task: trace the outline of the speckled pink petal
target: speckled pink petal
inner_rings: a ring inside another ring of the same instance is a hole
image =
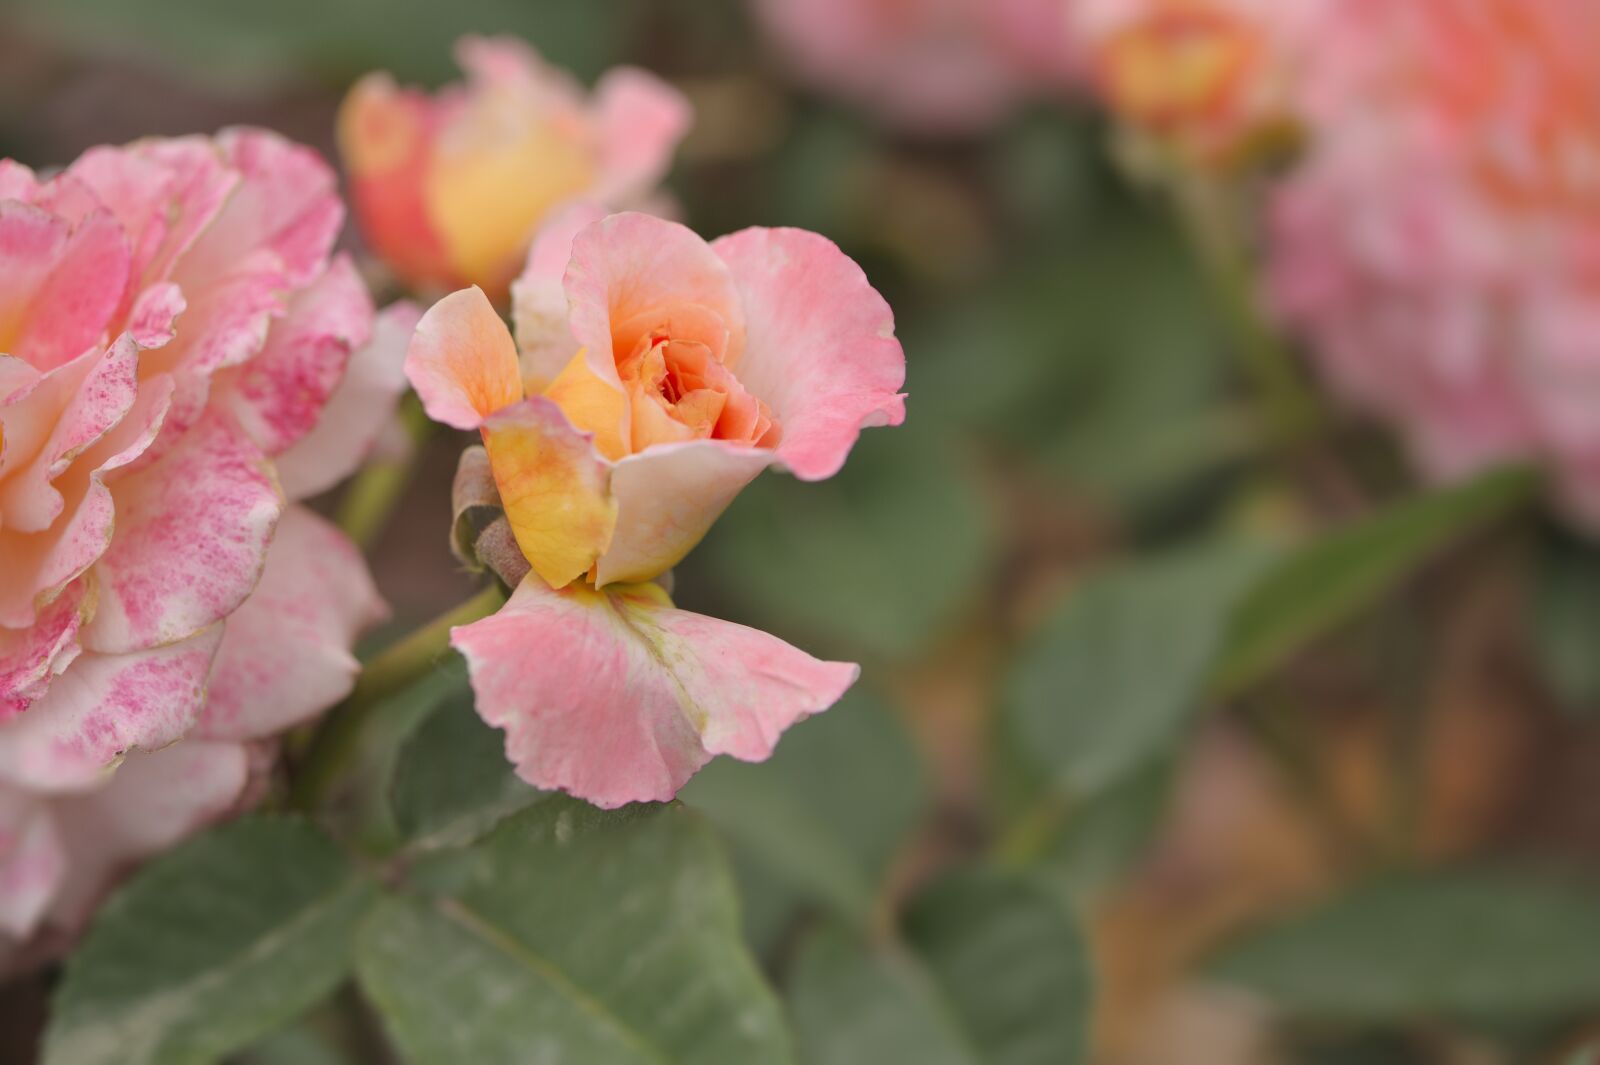
[[[618,461],[612,471],[611,490],[619,508],[610,549],[597,561],[596,584],[650,580],[676,565],[700,541],[716,519],[746,485],[774,461],[773,451],[739,446],[715,439],[656,445]]]
[[[0,527],[0,554],[9,564],[0,569],[0,625],[19,629],[33,624],[36,611],[101,558],[109,546],[115,523],[115,505],[106,481],[148,448],[166,413],[170,382],[157,380],[142,388],[132,407],[120,422],[88,447],[55,486],[65,498],[65,516],[43,532],[28,534]],[[132,347],[132,341],[124,335],[117,345]],[[0,407],[0,418],[9,412]]]
[[[107,350],[92,350],[45,376],[30,395],[0,411],[0,430],[11,436],[18,416],[53,416],[48,435],[36,448],[30,461],[8,463],[4,479],[0,481],[0,525],[17,532],[32,533],[45,530],[61,516],[66,500],[53,483],[67,473],[72,462],[119,424],[132,409],[137,395],[138,348],[126,339]]]
[[[26,792],[0,787],[0,933],[19,939],[27,937],[37,925],[57,893],[66,873],[67,856],[46,803]]]
[[[226,168],[215,148],[205,136],[144,140],[127,147],[103,146],[92,147],[69,166],[65,173],[114,213],[132,242],[134,274],[146,284],[160,283],[169,277],[173,263],[186,252],[217,215],[239,183],[239,174]]]
[[[524,270],[511,287],[515,333],[525,388],[531,394],[537,393],[558,376],[579,349],[569,322],[564,276],[572,255],[572,243],[578,232],[605,217],[606,209],[593,202],[581,201],[557,210],[541,227],[533,243]]]
[[[369,341],[351,356],[344,376],[325,405],[314,429],[274,459],[284,494],[291,500],[307,498],[330,488],[354,472],[368,458],[385,429],[393,423],[397,402],[406,389],[404,355],[421,315],[420,307],[402,300],[379,312]]]
[[[369,293],[347,256],[338,256],[321,276],[290,298],[282,317],[274,322],[261,351],[242,366],[222,372],[212,382],[212,403],[226,408],[269,456],[281,453],[315,427],[329,399],[343,377],[351,352],[369,340],[374,312]]]
[[[95,784],[122,754],[135,747],[154,751],[176,741],[196,723],[203,705],[206,680],[222,633],[218,625],[188,639],[156,649],[125,655],[84,654],[51,683],[50,690],[24,713],[0,725],[0,783],[51,792],[76,791]]]
[[[767,758],[785,728],[834,704],[859,675],[856,665],[819,661],[765,633],[674,609],[656,585],[642,585],[600,592],[579,584],[556,593],[531,574],[497,615],[452,631],[452,644],[466,657],[480,716],[506,733],[506,752],[522,778],[537,787],[560,789],[608,809],[635,801],[667,801],[712,756],[725,753],[750,762]]]
[[[194,735],[205,738],[239,740],[270,736],[305,721],[341,700],[352,688],[360,667],[351,650],[360,634],[387,614],[359,551],[339,529],[302,506],[286,510],[271,544],[259,585],[242,606],[229,617],[210,683],[207,705]]]
[[[250,760],[247,748],[240,744],[186,739],[157,751],[136,751],[128,755],[102,789],[58,799],[51,808],[67,858],[67,871],[50,906],[50,922],[70,930],[80,927],[118,876],[138,861],[168,849],[203,826],[231,812],[240,802],[249,778]]]
[[[235,269],[242,253],[257,249],[270,253],[281,266],[285,288],[307,285],[322,269],[343,221],[343,207],[338,195],[334,172],[316,151],[267,130],[242,127],[223,131],[215,139],[215,148],[227,166],[241,174],[240,182],[218,214],[176,266],[172,277],[188,290]]]
[[[516,347],[509,332],[482,290],[475,286],[452,293],[440,300],[421,317],[405,357],[405,372],[430,418],[460,430],[477,429],[487,417],[524,398]]]
[[[47,371],[76,358],[103,338],[129,282],[130,254],[126,239],[114,217],[108,211],[96,210],[75,225],[44,210],[15,201],[0,201],[0,351],[21,357],[40,370]]]
[[[219,414],[212,414],[184,435],[183,440],[159,462],[115,483],[117,532],[112,546],[94,567],[101,597],[96,614],[85,634],[85,646],[104,653],[124,653],[182,639],[221,620],[236,609],[254,587],[262,569],[266,549],[283,504],[269,461],[238,427]]]
[[[607,72],[595,86],[594,119],[599,151],[600,177],[591,195],[605,203],[634,204],[660,182],[670,166],[673,153],[692,123],[694,113],[684,95],[651,73],[637,68],[623,67]]]
[[[826,238],[803,230],[753,228],[716,240],[711,246],[736,278],[747,324],[746,353],[735,369],[742,384],[771,407],[782,433],[777,458],[799,478],[817,481],[838,472],[863,427],[901,424],[904,418],[905,355],[894,335],[893,313],[856,264]]]
[[[75,582],[42,611],[33,625],[24,629],[0,628],[0,723],[22,713],[47,691],[51,679],[66,669],[82,650],[76,636],[94,603],[87,582]]]

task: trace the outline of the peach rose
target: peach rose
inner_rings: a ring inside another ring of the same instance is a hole
[[[532,570],[499,615],[454,631],[453,643],[467,658],[482,717],[506,731],[508,752],[524,778],[540,787],[562,788],[603,806],[669,797],[714,753],[762,760],[787,725],[832,704],[854,679],[856,666],[818,662],[767,634],[676,610],[653,580],[681,560],[743,486],[768,466],[781,465],[805,480],[826,479],[840,468],[862,427],[902,422],[904,362],[889,309],[855,264],[824,238],[794,229],[750,229],[708,244],[680,225],[634,213],[599,217],[592,208],[568,211],[542,235],[517,286],[519,349],[481,292],[468,288],[443,299],[423,317],[407,357],[407,373],[433,419],[480,433],[514,540]]]
[[[332,173],[313,152],[261,131],[230,130],[214,138],[155,139],[92,150],[48,180],[11,161],[0,162],[0,750],[0,947],[79,922],[111,873],[232,806],[242,794],[251,746],[327,707],[353,684],[352,640],[384,610],[355,548],[325,521],[285,502],[326,486],[355,468],[403,386],[399,355],[417,312],[400,305],[375,322],[371,300],[346,258],[328,259],[342,216]],[[338,425],[321,424],[332,407],[348,412]]]
[[[339,114],[339,140],[358,220],[367,242],[406,284],[419,289],[446,289],[478,284],[499,301],[523,260],[534,233],[553,208],[580,197],[619,207],[638,205],[666,174],[674,148],[690,124],[690,110],[680,93],[641,69],[619,68],[602,77],[591,98],[565,73],[544,64],[532,49],[516,39],[466,37],[457,44],[457,56],[469,79],[432,97],[418,89],[399,88],[387,74],[370,74],[351,90]]]
[[[1600,526],[1600,435],[1594,415],[1600,387],[1600,171],[1600,77],[1586,44],[1600,34],[1600,9],[1581,0],[1417,0],[1403,4],[1347,0],[1328,21],[1305,77],[1311,150],[1275,193],[1269,237],[1272,296],[1285,321],[1307,338],[1312,355],[1335,389],[1353,404],[1399,427],[1427,475],[1452,479],[1504,461],[1533,459],[1549,466],[1567,506],[1591,525]]]
[[[1067,16],[1070,0],[753,0],[753,12],[795,71],[810,84],[863,104],[888,122],[928,134],[962,134],[989,127],[1030,96],[1061,93],[1074,82],[1078,64]]]
[[[1254,145],[1293,130],[1298,122],[1297,77],[1307,49],[1316,43],[1315,31],[1325,0],[1078,0],[1073,12],[1077,31],[1082,37],[1098,93],[1116,117],[1177,146],[1193,163],[1225,164],[1248,152]]]

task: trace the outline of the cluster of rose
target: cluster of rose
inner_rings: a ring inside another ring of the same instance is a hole
[[[388,614],[356,543],[304,503],[405,444],[396,413],[409,389],[429,420],[478,438],[460,454],[454,511],[437,521],[487,591],[450,617],[447,641],[465,662],[475,706],[523,783],[602,809],[668,801],[715,755],[764,762],[787,730],[839,702],[860,669],[815,658],[769,633],[676,608],[670,575],[745,486],[770,466],[812,482],[839,472],[863,428],[902,423],[906,364],[890,308],[857,265],[824,235],[757,227],[706,241],[659,186],[693,117],[681,92],[643,69],[614,69],[589,91],[516,39],[465,38],[456,49],[466,80],[432,94],[369,74],[346,97],[337,128],[350,200],[372,270],[333,250],[346,220],[335,171],[312,150],[254,127],[94,148],[56,171],[0,160],[0,974],[52,963],[70,950],[118,881],[203,828],[284,800],[285,751],[314,753],[362,676],[355,642]],[[1123,161],[1176,195],[1248,273],[1251,306],[1306,349],[1330,396],[1395,428],[1424,478],[1453,481],[1512,460],[1542,466],[1564,515],[1600,524],[1600,76],[1593,60],[1600,8],[1584,0],[925,0],[754,0],[750,8],[797,76],[922,136],[974,129],[1038,94],[1094,98],[1115,121]],[[115,1027],[70,1032],[81,1061],[115,1060]],[[411,295],[378,310],[367,279],[380,269]],[[419,1038],[419,1059],[450,1060],[449,1043]],[[634,1061],[602,1050],[550,1061]]]

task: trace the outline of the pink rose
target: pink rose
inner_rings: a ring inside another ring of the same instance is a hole
[[[713,754],[763,760],[788,724],[831,706],[857,676],[854,665],[818,661],[766,634],[677,610],[653,580],[682,559],[744,485],[769,466],[780,465],[806,480],[824,479],[839,470],[862,427],[902,422],[904,361],[889,309],[855,264],[824,238],[794,229],[750,229],[708,244],[680,225],[637,214],[610,215],[583,208],[568,211],[539,237],[516,289],[519,349],[481,292],[468,288],[443,299],[423,317],[406,359],[407,373],[432,417],[460,429],[479,429],[514,539],[532,570],[497,616],[454,630],[453,643],[467,658],[481,716],[507,733],[507,752],[526,781],[565,790],[603,806],[669,798]]]
[[[1031,95],[1060,93],[1073,83],[1078,66],[1067,19],[1069,0],[753,0],[754,13],[798,74],[811,84],[861,103],[891,123],[925,133],[968,133],[991,125]]]
[[[640,204],[666,173],[675,147],[691,123],[688,104],[678,92],[645,71],[621,67],[603,76],[591,98],[564,72],[545,65],[531,48],[515,39],[466,37],[457,44],[457,56],[469,79],[432,97],[420,90],[399,88],[387,74],[370,74],[351,89],[339,118],[339,145],[350,175],[351,195],[365,239],[405,283],[419,289],[447,289],[477,284],[499,301],[522,262],[535,231],[553,208],[580,197],[620,208]]]
[[[248,775],[249,747],[326,708],[353,683],[352,641],[384,611],[357,552],[333,527],[290,501],[330,485],[358,464],[404,386],[398,358],[417,312],[397,305],[375,322],[370,298],[346,258],[328,258],[343,216],[330,170],[313,152],[261,131],[230,130],[214,138],[151,139],[122,148],[95,148],[47,181],[12,161],[0,162],[0,596],[0,948],[50,927],[74,927],[115,869],[176,839],[237,803]]]
[[[1586,44],[1600,34],[1600,9],[1581,0],[1418,0],[1403,5],[1357,0],[1337,5],[1306,73],[1305,109],[1312,121],[1310,153],[1277,191],[1270,216],[1271,290],[1283,319],[1305,336],[1320,369],[1348,401],[1398,426],[1425,473],[1450,479],[1508,459],[1536,459],[1551,467],[1565,502],[1589,523],[1600,525],[1600,431],[1593,412],[1600,397],[1600,172],[1585,163],[1600,154],[1600,78]]]
[[[1097,92],[1116,117],[1176,145],[1193,163],[1227,164],[1262,141],[1291,132],[1297,121],[1297,82],[1306,50],[1316,45],[1316,28],[1326,0],[1076,0],[1074,22],[1088,52]]]

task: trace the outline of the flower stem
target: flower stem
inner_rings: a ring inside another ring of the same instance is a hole
[[[1252,266],[1239,238],[1238,227],[1225,187],[1205,176],[1186,175],[1172,180],[1172,196],[1187,236],[1206,269],[1233,337],[1233,345],[1242,369],[1264,407],[1268,427],[1283,453],[1290,453],[1322,427],[1325,417],[1314,393],[1307,385],[1296,361],[1276,331],[1266,321],[1257,294]]]
[[[338,510],[337,523],[357,545],[366,549],[383,529],[409,483],[420,451],[434,431],[434,424],[427,417],[414,393],[407,393],[397,412],[411,444],[406,453],[400,458],[370,463],[350,483]]]
[[[325,718],[309,743],[296,771],[291,791],[291,804],[296,808],[309,811],[327,804],[341,775],[357,755],[376,712],[384,705],[384,700],[427,673],[447,651],[450,629],[491,615],[505,602],[500,585],[491,584],[480,593],[387,647],[366,663],[351,695]]]

